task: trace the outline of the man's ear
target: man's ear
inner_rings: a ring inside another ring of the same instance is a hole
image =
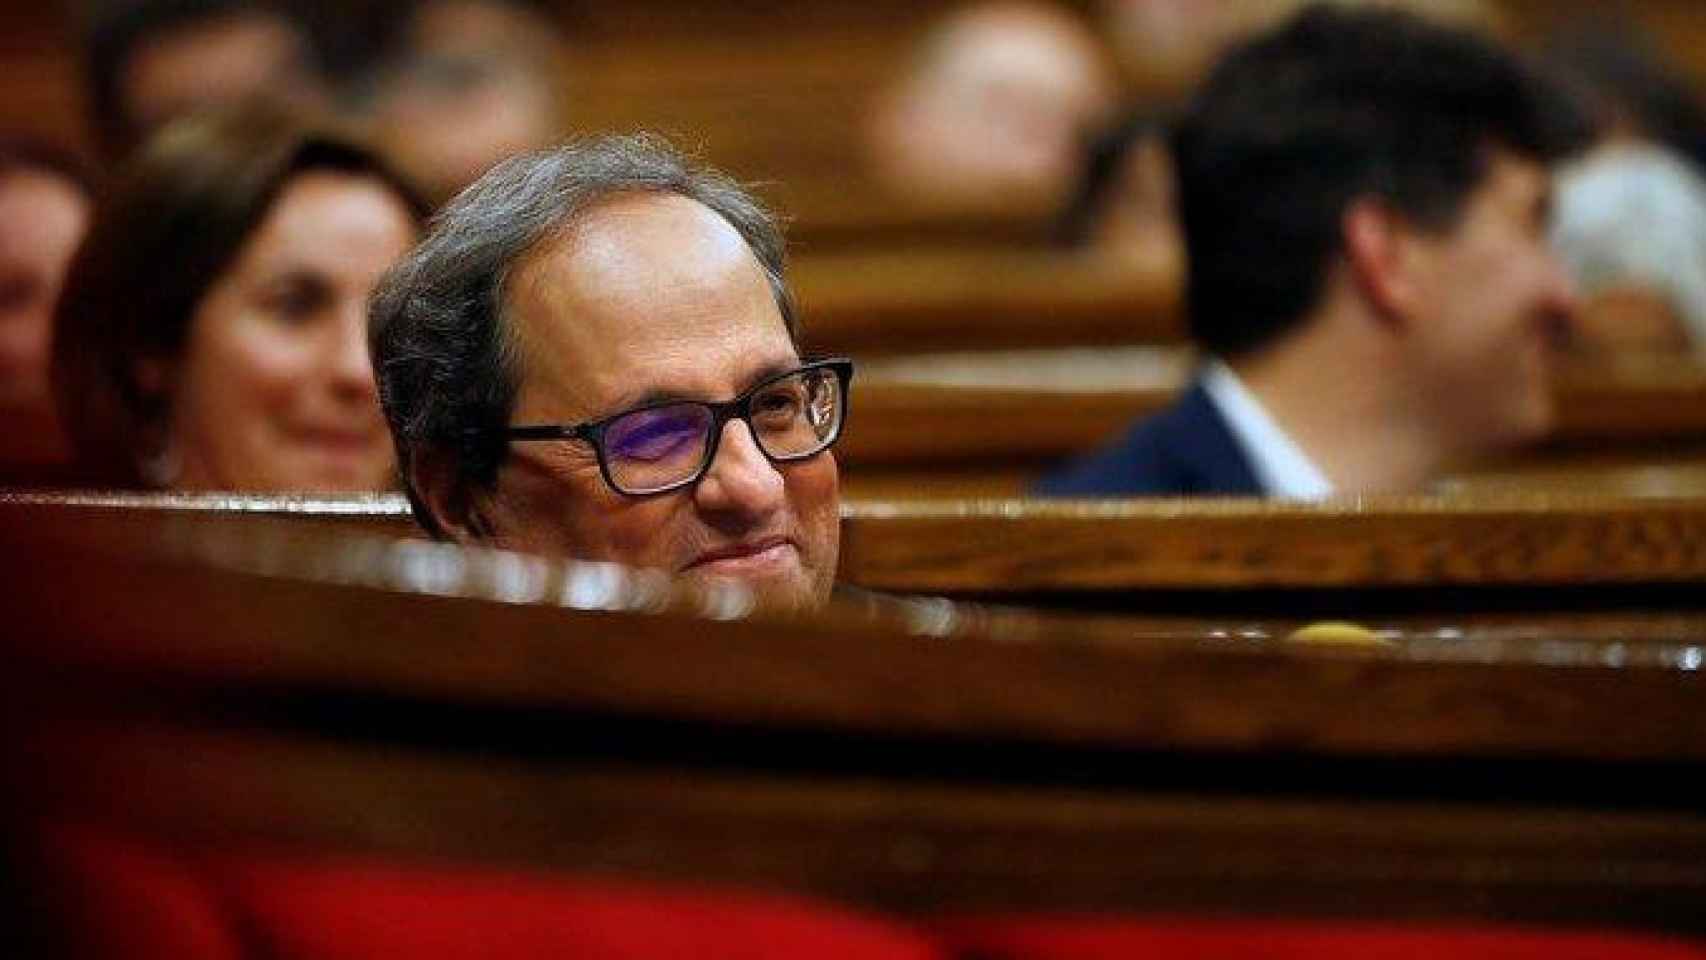
[[[480,542],[491,538],[492,528],[487,516],[488,506],[480,495],[458,482],[456,461],[453,456],[438,450],[427,450],[417,455],[411,463],[409,483],[416,496],[415,509],[429,512],[431,523],[429,529],[435,529],[447,538],[460,543]]]
[[[1383,201],[1372,197],[1364,197],[1351,202],[1341,218],[1342,243],[1352,284],[1378,317],[1390,322],[1401,322],[1412,314],[1423,280],[1416,274],[1413,249],[1414,231],[1407,219]]]

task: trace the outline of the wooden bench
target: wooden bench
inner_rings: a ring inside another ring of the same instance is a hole
[[[843,467],[845,491],[858,497],[1014,496],[1050,465],[1107,442],[1130,424],[1167,406],[1185,381],[1192,362],[1188,351],[1156,347],[1073,351],[1028,351],[880,359],[862,364],[857,375],[850,424],[836,455]],[[1548,441],[1441,481],[1440,492],[1568,492],[1636,496],[1690,496],[1706,491],[1700,480],[1706,466],[1706,365],[1684,360],[1562,366],[1554,382],[1558,423]]]
[[[1500,921],[1706,932],[1706,821],[1697,774],[1706,757],[1701,625],[1663,644],[1564,628],[1521,636],[1399,637],[1388,646],[1327,647],[1225,636],[1202,630],[1144,631],[1116,618],[1051,617],[934,601],[843,600],[816,617],[770,620],[603,566],[564,565],[245,514],[224,525],[179,510],[132,511],[126,534],[14,502],[0,505],[9,822],[23,832],[44,818],[102,822],[179,843],[702,882],[809,893],[917,916],[980,910],[1156,911],[1263,916]],[[853,527],[853,555],[870,557],[870,532]]]
[[[1529,495],[1479,498],[1373,498],[1313,504],[1250,500],[1018,501],[852,501],[844,512],[841,577],[872,588],[1134,612],[1232,618],[1350,619],[1373,626],[1428,623],[1448,631],[1473,623],[1509,621],[1616,622],[1639,613],[1641,631],[1692,630],[1699,622],[1706,561],[1706,501]]]
[[[841,581],[869,589],[1116,611],[1172,623],[1181,616],[1280,637],[1307,620],[1325,617],[1360,619],[1373,626],[1430,624],[1444,631],[1478,625],[1592,623],[1666,639],[1706,623],[1699,585],[1706,580],[1706,498],[1629,498],[1582,495],[1491,494],[1459,497],[1371,498],[1318,504],[1252,500],[1030,501],[1020,500],[849,500],[843,504]],[[147,551],[167,522],[187,531],[267,530],[369,534],[423,540],[401,495],[279,496],[0,491],[0,517],[23,528],[39,524],[75,531],[94,542]]]
[[[1127,261],[1054,251],[963,251],[947,247],[799,255],[791,263],[789,277],[801,306],[808,348],[817,353],[841,353],[867,358],[948,350],[977,351],[1145,344],[1180,344],[1184,339],[1177,266],[1165,257]]]

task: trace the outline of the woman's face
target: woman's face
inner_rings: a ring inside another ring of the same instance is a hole
[[[182,357],[164,374],[173,400],[166,456],[177,468],[170,485],[180,489],[331,491],[381,489],[393,484],[393,451],[379,408],[366,342],[366,300],[382,273],[416,241],[418,228],[407,207],[389,188],[370,176],[329,171],[307,171],[289,182],[229,269],[211,287],[193,315]]]

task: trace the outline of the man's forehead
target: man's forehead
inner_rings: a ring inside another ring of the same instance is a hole
[[[720,215],[703,204],[685,196],[666,193],[625,193],[604,200],[577,216],[574,223],[542,247],[537,258],[553,276],[591,288],[607,287],[616,290],[662,282],[702,283],[758,266],[744,238]]]
[[[792,347],[764,272],[741,235],[718,214],[694,200],[671,194],[630,194],[610,199],[582,215],[573,226],[545,243],[519,266],[505,295],[521,360],[524,384],[571,393],[599,413],[615,396],[612,372],[623,372],[622,394],[644,386],[721,393],[725,386],[710,381],[736,364],[733,353],[764,361],[768,354],[792,354]],[[639,384],[638,380],[661,378],[672,382]]]

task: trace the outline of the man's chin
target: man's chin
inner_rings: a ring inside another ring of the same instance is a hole
[[[689,570],[682,576],[686,579],[714,591],[732,589],[750,597],[753,609],[784,612],[814,609],[826,600],[827,590],[821,589],[803,569],[797,567],[790,571],[756,575],[736,575]]]

